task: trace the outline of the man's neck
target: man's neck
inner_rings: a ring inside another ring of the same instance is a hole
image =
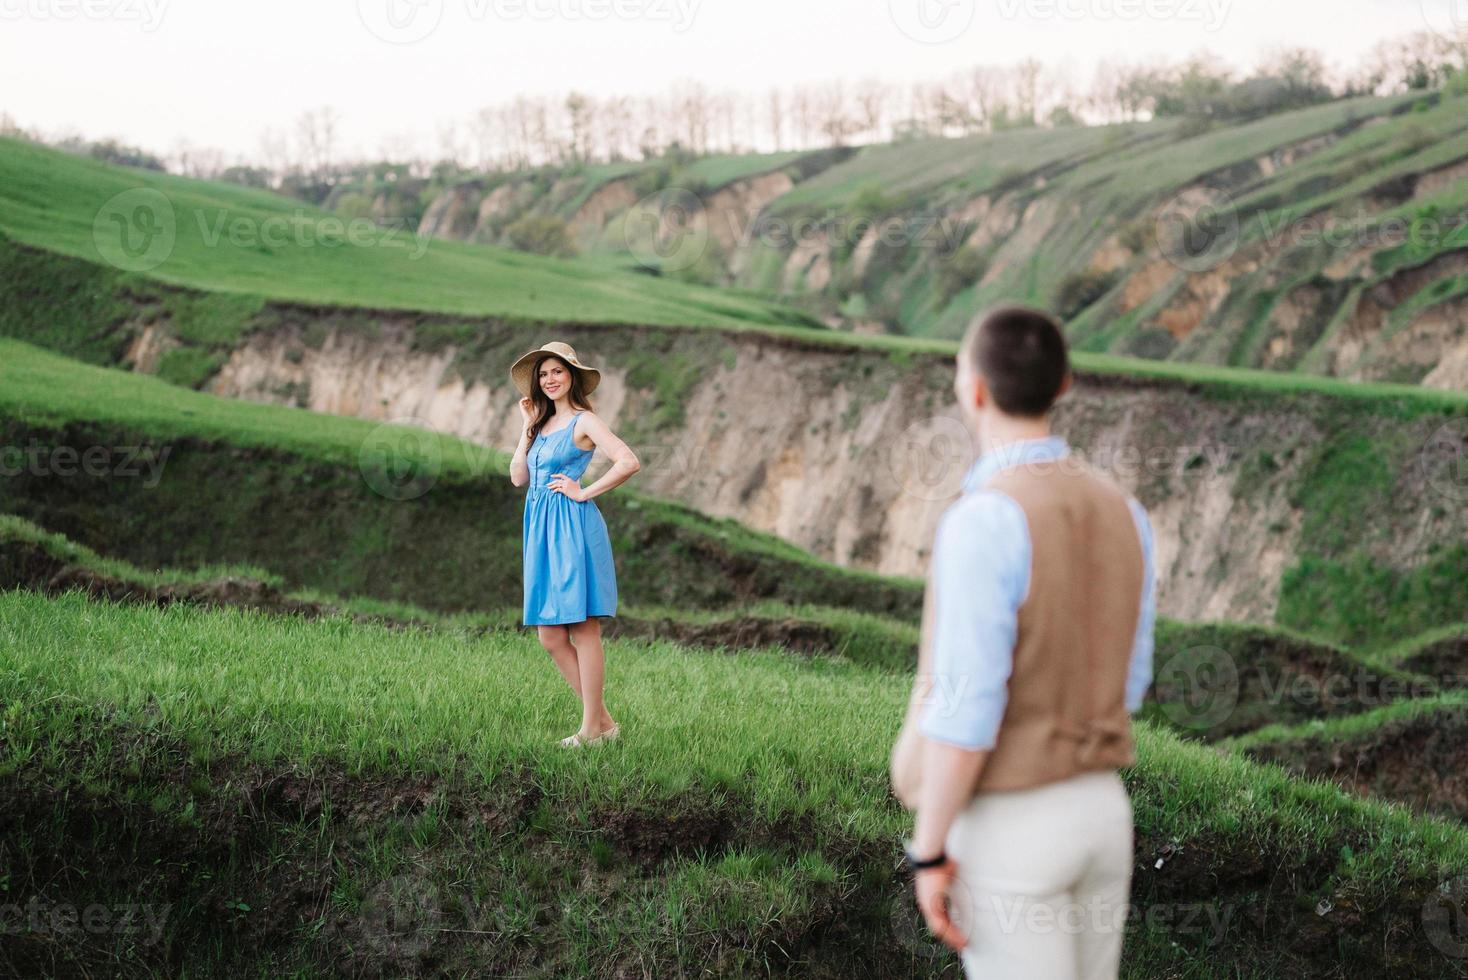
[[[1051,434],[1048,417],[1028,418],[995,414],[985,419],[980,438],[980,452],[985,455],[1017,442],[1048,438]]]

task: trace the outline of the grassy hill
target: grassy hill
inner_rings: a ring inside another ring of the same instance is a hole
[[[1464,213],[1468,206],[1468,135],[1460,100],[1430,94],[1347,99],[1249,121],[1200,127],[1169,119],[1115,126],[1005,131],[960,139],[921,139],[789,162],[749,157],[743,176],[730,158],[718,158],[721,182],[667,169],[667,163],[619,164],[616,172],[496,175],[490,183],[524,193],[484,192],[484,180],[450,190],[471,218],[462,237],[496,242],[510,217],[545,213],[567,221],[587,255],[665,268],[684,278],[740,286],[795,303],[833,324],[868,331],[955,338],[975,312],[999,300],[1023,300],[1059,310],[1081,349],[1183,361],[1466,387]],[[688,230],[663,228],[654,250],[639,231],[668,207],[688,208],[702,211]],[[591,208],[555,189],[595,179],[599,197]],[[686,255],[682,238],[694,233],[697,257]],[[1178,231],[1192,235],[1192,247],[1173,240]]]
[[[13,240],[147,275],[158,280],[246,296],[267,296],[312,304],[356,305],[530,318],[741,327],[750,323],[811,325],[810,319],[775,303],[734,293],[493,248],[475,248],[448,241],[419,239],[410,230],[372,227],[370,221],[348,224],[334,215],[273,193],[216,182],[200,182],[153,171],[112,166],[14,139],[0,138],[0,232]]]
[[[0,698],[6,705],[0,812],[17,832],[3,838],[11,892],[80,904],[146,902],[168,914],[153,944],[125,934],[59,946],[27,934],[3,947],[8,968],[29,971],[311,972],[328,964],[376,974],[451,972],[607,975],[635,964],[660,974],[782,972],[834,977],[878,967],[885,976],[925,976],[953,965],[916,934],[894,861],[905,817],[885,792],[886,752],[901,715],[907,680],[834,662],[755,653],[735,659],[689,654],[669,642],[610,642],[611,678],[626,734],[606,751],[566,754],[552,744],[573,707],[529,635],[394,630],[337,619],[314,621],[175,605],[163,610],[12,592],[0,595]],[[1442,880],[1468,868],[1468,845],[1459,826],[1425,820],[1189,745],[1142,725],[1137,766],[1127,772],[1139,829],[1126,977],[1305,977],[1350,967],[1381,976],[1456,977],[1458,964],[1433,949],[1420,913]],[[821,723],[855,713],[866,721],[834,739]],[[1207,931],[1168,913],[1183,906],[1209,912]]]
[[[1259,529],[1219,540],[1217,557],[1190,572],[1224,577],[1232,561],[1255,561],[1251,549],[1303,517],[1296,549],[1280,573],[1277,621],[1354,644],[1387,639],[1465,618],[1459,591],[1442,588],[1464,561],[1448,490],[1422,469],[1424,445],[1468,411],[1468,395],[1411,386],[1355,383],[1306,375],[1151,362],[1081,352],[1082,385],[1061,423],[1078,446],[1110,445],[1120,438],[1144,451],[1183,441],[1228,449],[1230,466],[1207,481],[1163,475],[1136,489],[1148,506],[1174,504],[1196,494],[1203,513],[1220,487],[1233,497],[1236,519]],[[298,305],[222,292],[186,289],[29,246],[0,242],[0,279],[13,285],[0,293],[0,335],[8,334],[101,364],[124,363],[146,337],[163,352],[149,368],[182,385],[203,385],[247,342],[263,345],[258,356],[282,375],[332,349],[363,346],[362,362],[343,369],[378,377],[378,363],[423,364],[424,375],[404,381],[408,392],[488,388],[483,400],[467,399],[441,424],[452,432],[513,401],[502,371],[510,357],[545,340],[546,323]],[[879,409],[891,432],[804,464],[843,478],[816,493],[844,490],[872,506],[862,529],[883,527],[886,509],[909,501],[878,484],[885,467],[870,451],[904,435],[904,420],[880,406],[895,391],[932,414],[944,403],[951,342],[775,327],[687,329],[556,323],[554,334],[598,355],[626,390],[619,430],[636,445],[703,447],[728,426],[729,408],[745,418],[744,427],[765,425],[761,406],[740,394],[778,376],[784,396],[793,398],[790,430],[768,430],[765,445],[801,446],[808,420],[821,446],[835,446]],[[54,361],[29,380],[27,361],[16,359],[14,386],[51,400],[74,381]],[[310,374],[273,380],[246,396],[310,405]],[[705,459],[738,485],[756,486],[759,457],[737,450],[729,459]],[[708,404],[703,384],[711,370],[729,372],[722,404]],[[366,399],[350,410],[380,417],[430,413],[417,407],[382,415]],[[911,544],[926,532],[893,528],[889,534]],[[1266,595],[1265,609],[1244,618],[1275,618],[1276,599]],[[139,395],[118,393],[124,418]],[[657,489],[668,496],[689,491],[687,482]],[[1192,420],[1186,434],[1175,427],[1179,410]],[[152,415],[169,417],[168,394]],[[392,330],[403,334],[403,342],[381,340]]]
[[[692,285],[657,276],[628,274],[598,262],[564,261],[438,239],[422,239],[391,228],[371,231],[272,192],[110,165],[6,137],[0,140],[0,336],[12,336],[99,363],[117,363],[133,336],[115,331],[159,323],[199,349],[187,357],[208,368],[207,353],[232,346],[247,332],[270,327],[269,302],[327,311],[332,308],[460,315],[468,332],[487,317],[502,323],[706,326],[793,338],[838,349],[881,349],[903,358],[914,353],[952,353],[952,340],[854,334],[823,329],[810,315],[750,293]],[[920,182],[919,156],[933,168],[931,193],[942,193],[944,175],[968,192],[988,185],[987,171],[964,169],[990,140],[1005,148],[998,160],[1043,160],[1063,150],[1082,154],[1121,142],[1133,151],[1150,146],[1184,168],[1192,152],[1165,142],[1173,124],[1159,121],[1133,139],[1102,129],[1016,132],[929,145],[874,147],[821,172],[824,198],[854,206],[867,167]],[[1145,358],[1092,353],[1084,347],[1076,352],[1077,367],[1088,372],[1290,391],[1407,394],[1402,387],[1340,384],[1311,377],[1220,369],[1212,364],[1158,364]],[[1378,119],[1367,132],[1388,131],[1408,103],[1399,99],[1321,107],[1312,126]],[[149,223],[151,213],[172,217],[172,231],[149,238],[134,227],[133,243],[158,242],[158,253],[134,258],[123,250],[116,217]],[[785,156],[699,160],[686,168],[714,182],[788,160]],[[1241,143],[1250,152],[1298,129],[1299,121],[1277,120],[1256,124],[1265,134]],[[1241,133],[1207,137],[1236,153]],[[1436,120],[1452,118],[1447,105],[1427,115]],[[1116,172],[1132,173],[1137,167],[1111,162]],[[623,171],[615,168],[600,176],[610,181]]]
[[[1439,691],[1454,685],[1436,677],[1376,664],[1354,651],[1291,631],[1253,624],[1185,623],[1163,618],[1158,623],[1153,685],[1139,717],[1185,738],[1245,745],[1251,732],[1285,730],[1326,732],[1325,724],[1349,718],[1354,725],[1382,706],[1436,705]],[[485,596],[485,605],[450,613],[367,595],[345,598],[310,588],[290,588],[281,577],[258,567],[221,564],[186,570],[163,567],[147,571],[117,557],[102,557],[93,550],[18,517],[0,514],[0,589],[23,589],[54,596],[77,590],[97,599],[162,606],[181,604],[235,608],[311,618],[350,617],[359,622],[409,628],[430,627],[475,635],[520,631],[520,609],[510,603],[514,595]],[[888,673],[910,674],[917,662],[918,626],[910,617],[876,614],[858,608],[762,600],[728,610],[621,604],[616,617],[603,622],[604,635],[620,640],[661,639],[689,648],[734,654],[774,648],[800,657],[820,657]],[[1414,649],[1429,649],[1436,641],[1436,630],[1409,642]]]
[[[311,589],[291,589],[279,576],[259,567],[222,564],[189,569],[161,568],[147,571],[119,558],[102,557],[93,550],[16,516],[0,514],[0,589],[26,589],[51,596],[77,590],[95,598],[166,606],[178,603],[247,609],[315,618],[341,616],[392,626],[461,629],[474,634],[520,630],[521,608],[511,603],[512,595],[485,596],[483,605],[458,612],[431,612],[420,607],[364,595],[346,598]],[[604,636],[629,639],[670,639],[686,647],[730,653],[771,647],[804,656],[822,656],[890,672],[910,673],[916,661],[918,626],[906,619],[840,607],[761,600],[732,609],[698,609],[620,604],[617,616],[603,623]]]
[[[721,433],[713,415],[690,416],[702,366],[763,373],[781,392],[814,392],[794,416],[836,440],[896,392],[916,404],[945,398],[952,341],[827,331],[773,300],[628,272],[614,253],[568,264],[472,245],[371,234],[354,245],[324,246],[333,218],[260,193],[102,166],[0,140],[0,698],[0,901],[142,906],[138,928],[59,939],[36,930],[0,934],[0,973],[18,975],[956,976],[958,964],[920,931],[897,862],[908,819],[886,791],[887,753],[902,713],[916,641],[920,582],[840,567],[770,535],[626,488],[598,502],[613,532],[624,603],[607,630],[612,705],[627,733],[604,751],[558,751],[576,707],[518,614],[520,493],[505,480],[506,454],[453,436],[195,392],[247,343],[288,337],[280,363],[311,359],[335,343],[401,333],[403,357],[441,357],[466,387],[546,331],[608,349],[609,380],[639,402],[648,442]],[[1179,551],[1220,517],[1229,535],[1300,535],[1281,576],[1279,619],[1332,637],[1239,623],[1160,623],[1154,692],[1138,726],[1138,764],[1125,771],[1138,828],[1124,976],[1129,978],[1458,977],[1450,884],[1468,872],[1460,771],[1463,547],[1448,499],[1415,464],[1424,439],[1468,414],[1466,394],[1220,366],[1245,357],[1140,363],[1088,341],[1079,403],[1064,420],[1082,444],[1107,444],[1115,430],[1160,447],[1170,433],[1241,449],[1237,471],[1164,474],[1140,489],[1157,505],[1199,494],[1198,513],[1171,514]],[[1403,100],[1351,103],[1198,136],[1168,126],[1055,131],[828,154],[706,159],[648,181],[659,195],[687,179],[712,201],[791,185],[769,202],[772,215],[876,207],[871,177],[887,175],[898,211],[1017,194],[1133,202],[1196,167],[1178,147],[1246,163],[1288,135],[1324,143],[1226,171],[1245,181],[1372,165],[1327,204],[1350,208],[1383,172],[1401,181],[1453,157],[1456,121],[1439,109]],[[611,212],[638,168],[612,167],[546,182],[554,213]],[[161,263],[143,269],[112,232],[163,202],[176,223]],[[1261,572],[1222,549],[1196,569],[1206,590]],[[1431,127],[1440,147],[1399,154],[1405,121]],[[1397,252],[1369,263],[1387,278],[1438,259]],[[102,367],[132,363],[150,337],[162,379]],[[142,190],[144,212],[105,206],[115,194]],[[920,255],[904,288],[929,296]],[[1441,628],[1391,649],[1381,643],[1439,623]],[[805,409],[836,397],[840,419]]]
[[[222,399],[0,340],[0,442],[44,461],[0,482],[0,509],[70,536],[68,543],[14,518],[0,518],[0,584],[29,590],[0,593],[0,813],[13,832],[0,837],[11,892],[44,902],[140,904],[166,914],[154,943],[110,934],[62,945],[27,934],[0,947],[0,963],[13,973],[492,973],[606,975],[637,968],[658,973],[930,976],[956,967],[918,932],[895,861],[905,817],[885,792],[886,757],[907,689],[898,658],[911,648],[918,584],[839,569],[767,536],[631,493],[607,501],[631,614],[651,629],[608,640],[615,705],[629,733],[609,751],[570,757],[551,744],[574,711],[531,635],[507,624],[518,582],[516,501],[501,478],[504,455],[439,435],[410,439],[360,420]],[[1177,724],[1196,707],[1174,679],[1139,731],[1139,764],[1126,773],[1138,822],[1134,925],[1128,937],[1126,977],[1306,977],[1356,969],[1387,977],[1459,977],[1461,963],[1439,953],[1425,909],[1468,864],[1463,830],[1180,740],[1156,722],[1207,737],[1268,721],[1321,717],[1287,680],[1337,675],[1377,681],[1406,677],[1384,655],[1376,665],[1335,647],[1256,628],[1164,626],[1158,653],[1219,648],[1247,677],[1235,715],[1215,732]],[[106,583],[6,564],[40,555],[138,587],[119,605],[63,593]],[[209,608],[222,581],[260,574],[269,588],[234,587],[263,612]],[[734,621],[803,620],[775,643],[748,621],[711,645],[704,628]],[[826,627],[841,656],[789,656],[810,625]],[[1325,717],[1366,708],[1381,692],[1370,689]]]

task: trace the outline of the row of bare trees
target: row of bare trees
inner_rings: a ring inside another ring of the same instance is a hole
[[[563,97],[522,96],[482,108],[470,118],[440,128],[433,153],[406,137],[385,138],[377,148],[378,160],[393,161],[415,176],[649,158],[674,150],[686,154],[803,149],[931,136],[960,136],[1012,128],[1126,121],[1168,115],[1203,119],[1244,118],[1343,96],[1439,87],[1468,66],[1468,33],[1456,41],[1425,32],[1379,42],[1361,62],[1348,70],[1331,69],[1317,50],[1295,48],[1275,50],[1248,72],[1240,72],[1216,57],[1202,54],[1171,63],[1101,62],[1083,86],[1066,70],[1029,59],[1007,66],[980,66],[931,82],[895,86],[870,79],[775,89],[758,94],[713,91],[696,81],[681,81],[659,97],[596,96],[574,91]],[[266,186],[316,189],[305,196],[322,196],[338,178],[374,165],[347,162],[339,112],[323,107],[301,114],[290,127],[263,132],[255,160],[229,163],[221,152],[180,142],[161,158],[176,172]],[[110,144],[117,153],[138,155],[142,152]],[[19,131],[13,120],[0,119],[0,127]]]
[[[695,81],[683,82],[657,97],[595,96],[575,91],[562,99],[524,96],[482,108],[474,117],[438,131],[438,158],[470,170],[520,169],[537,165],[646,158],[675,146],[688,153],[769,151],[894,140],[919,136],[957,136],[1019,127],[1126,121],[1161,115],[1245,117],[1345,96],[1435,88],[1468,66],[1468,34],[1456,41],[1424,32],[1379,42],[1363,61],[1348,70],[1332,69],[1318,51],[1305,48],[1275,49],[1248,72],[1239,72],[1218,58],[1200,54],[1174,63],[1155,64],[1103,61],[1083,86],[1067,71],[1030,59],[1008,66],[981,66],[932,82],[893,86],[872,79],[769,90],[759,95],[712,91]]]

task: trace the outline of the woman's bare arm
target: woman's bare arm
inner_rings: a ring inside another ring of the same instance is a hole
[[[628,445],[615,434],[605,422],[592,412],[587,411],[581,416],[576,436],[585,435],[611,460],[613,465],[596,482],[582,488],[581,500],[589,500],[619,486],[640,470],[640,461]]]
[[[516,487],[522,487],[528,484],[530,477],[527,457],[530,443],[529,435],[531,398],[522,398],[520,404],[522,426],[520,438],[510,464],[510,476],[512,484]]]

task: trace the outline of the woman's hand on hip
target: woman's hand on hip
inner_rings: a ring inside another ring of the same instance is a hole
[[[555,473],[547,486],[552,490],[563,494],[573,500],[580,502],[586,500],[584,488],[580,486],[578,481],[562,473]]]

